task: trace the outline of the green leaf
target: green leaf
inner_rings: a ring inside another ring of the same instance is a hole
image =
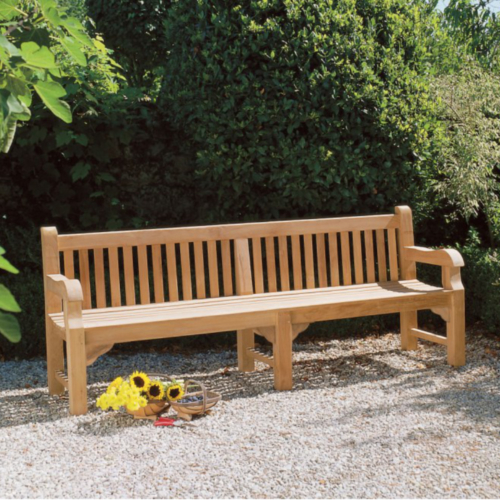
[[[55,82],[47,82],[39,81],[34,87],[36,91],[46,106],[60,119],[67,123],[72,123],[72,114],[69,105],[65,102],[58,99],[66,95],[64,88],[59,84]]]
[[[8,21],[19,15],[23,11],[21,11],[15,6],[19,3],[17,0],[0,0],[0,19],[4,19]]]
[[[13,142],[15,135],[17,127],[17,120],[9,116],[7,120],[0,128],[0,152],[8,153]],[[2,268],[2,260],[5,261],[7,260],[0,256],[0,268]]]
[[[74,135],[71,131],[67,130],[62,130],[64,131],[57,132],[56,135],[56,146],[59,147],[64,146],[70,143],[74,137]]]
[[[4,285],[0,284],[0,309],[10,312],[15,312],[13,313],[21,312],[21,308],[14,297],[9,290]]]
[[[88,35],[84,32],[84,28],[80,22],[76,18],[72,17],[67,18],[62,20],[62,24],[73,37],[81,43],[92,49],[94,48],[94,44]]]
[[[78,180],[83,179],[89,174],[91,167],[91,165],[82,161],[80,161],[71,169],[70,174],[74,182]]]
[[[18,274],[19,270],[12,265],[6,258],[1,255],[0,256],[0,269],[2,269],[9,272],[14,274]]]
[[[43,8],[43,12],[45,16],[50,22],[56,26],[60,26],[62,23],[62,21],[56,8],[52,7],[48,8]]]
[[[21,102],[17,99],[15,95],[11,93],[7,100],[7,105],[9,108],[10,112],[14,119],[26,121],[30,119],[31,113],[29,109]]]
[[[20,52],[18,48],[13,44],[4,36],[0,34],[0,47],[4,48],[11,56],[19,56]]]
[[[82,51],[82,44],[73,38],[69,37],[65,37],[59,40],[66,50],[80,66],[87,66],[87,60],[85,55]]]
[[[83,146],[87,146],[89,142],[88,137],[87,135],[83,134],[79,134],[75,139],[77,143]]]
[[[18,320],[12,314],[8,314],[0,312],[0,333],[7,338],[10,342],[15,343],[19,342],[21,339],[21,335],[20,326]]]
[[[26,63],[31,66],[43,68],[57,68],[54,54],[48,49],[50,48],[44,46],[40,47],[37,43],[33,42],[26,42],[21,44],[21,54]]]

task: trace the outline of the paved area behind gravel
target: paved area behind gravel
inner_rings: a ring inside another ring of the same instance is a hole
[[[423,343],[416,352],[400,352],[399,336],[391,334],[376,338],[339,340],[295,346],[294,360],[295,390],[279,393],[272,390],[272,372],[259,363],[257,372],[246,374],[236,372],[236,352],[212,352],[186,356],[166,354],[108,355],[98,360],[89,370],[92,403],[105,386],[103,382],[136,369],[167,372],[175,376],[197,378],[225,395],[213,415],[196,420],[191,427],[155,428],[150,421],[133,421],[128,415],[102,412],[93,406],[87,416],[67,417],[67,400],[47,396],[44,360],[0,363],[0,497],[19,498],[193,497],[198,498],[227,497],[281,498],[364,497],[492,498],[500,496],[500,342],[478,336],[468,339],[468,366],[457,370],[446,366],[444,348]]]

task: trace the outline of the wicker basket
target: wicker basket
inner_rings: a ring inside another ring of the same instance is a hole
[[[166,400],[152,400],[144,407],[140,408],[137,410],[128,410],[127,408],[127,413],[134,416],[134,419],[142,419],[157,420],[160,414],[166,411],[170,408],[170,402]],[[168,375],[159,373],[147,373],[148,377],[153,378],[158,378],[172,380]]]
[[[168,402],[164,400],[151,400],[149,404],[136,410],[127,410],[128,413],[134,416],[134,419],[144,419],[157,420],[158,416],[163,412],[169,409],[170,406]]]
[[[192,380],[187,380],[184,385],[184,395],[182,399],[178,401],[169,401],[169,404],[176,410],[178,417],[189,422],[191,420],[193,415],[202,414],[209,414],[211,409],[221,398],[220,394],[212,391],[208,391],[202,383]],[[201,401],[193,402],[183,402],[186,398],[195,396],[198,397],[202,397]],[[194,388],[200,388],[194,391],[190,390]]]

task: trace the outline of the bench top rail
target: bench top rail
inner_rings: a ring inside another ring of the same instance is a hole
[[[394,228],[398,227],[399,215],[374,215],[370,216],[340,217],[336,218],[264,222],[176,228],[136,230],[109,232],[70,234],[58,236],[58,243],[59,251],[131,246],[189,242],[219,240],[288,235],[286,236],[359,230],[371,230]]]

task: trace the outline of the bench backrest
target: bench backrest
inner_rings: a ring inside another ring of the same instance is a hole
[[[399,247],[414,244],[411,212],[408,207],[396,207],[396,215],[384,215],[194,227],[79,234],[58,235],[55,228],[42,228],[42,241],[45,275],[61,273],[70,278],[78,278],[81,282],[84,295],[83,309],[229,296],[239,293],[261,293],[410,279],[415,277],[414,265],[404,261],[404,255]],[[247,281],[242,285],[238,271]]]

